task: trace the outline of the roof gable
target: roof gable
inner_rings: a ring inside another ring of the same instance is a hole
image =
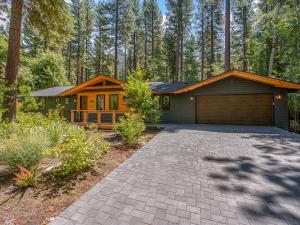
[[[295,83],[290,82],[277,79],[269,77],[262,76],[246,72],[244,72],[236,70],[231,70],[215,76],[211,78],[201,81],[189,86],[180,89],[174,92],[175,93],[177,94],[194,90],[194,89],[210,84],[226,78],[229,77],[236,77],[245,79],[264,84],[269,85],[280,88],[291,89],[296,90],[300,90],[300,85]]]
[[[115,87],[119,87],[125,84],[126,84],[126,82],[109,77],[109,76],[100,75],[98,76],[93,78],[68,90],[67,90],[59,95],[62,96],[66,96],[70,95],[75,94],[87,87],[98,87],[94,85],[96,85],[101,82],[104,81],[104,82],[106,81],[110,84],[103,87],[109,88],[110,86]]]

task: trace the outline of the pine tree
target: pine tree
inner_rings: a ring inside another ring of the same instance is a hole
[[[176,41],[176,59],[175,63],[176,73],[175,80],[178,81],[182,81],[184,76],[183,75],[183,57],[184,41],[188,26],[189,27],[190,26],[192,13],[193,5],[191,0],[178,0],[176,1],[172,0],[168,0],[167,2],[168,14],[168,22],[167,29],[168,29],[172,32],[174,32]]]
[[[14,120],[16,116],[16,102],[17,82],[20,56],[19,47],[20,49],[21,26],[24,5],[27,9],[29,21],[31,26],[37,29],[44,39],[45,43],[50,43],[54,40],[56,41],[63,35],[69,35],[71,29],[68,23],[72,20],[69,13],[69,9],[66,3],[61,0],[57,0],[49,2],[45,0],[34,1],[36,0],[23,2],[22,0],[11,0],[11,11],[10,26],[6,70],[5,83],[7,88],[6,89],[3,106],[6,110],[3,115],[3,119],[10,120]]]
[[[95,63],[94,61],[96,75],[97,74],[108,74],[108,75],[112,74],[113,69],[112,71],[113,59],[111,53],[110,55],[110,50],[113,46],[112,40],[111,35],[110,37],[112,27],[111,26],[110,19],[111,19],[109,10],[109,6],[107,3],[103,2],[99,2],[96,8],[96,13],[95,32],[96,32],[94,48],[95,58]]]
[[[232,60],[234,68],[236,68],[244,71],[248,71],[249,59],[249,55],[248,57],[249,51],[249,46],[251,27],[253,11],[251,1],[249,0],[244,0],[242,1],[235,1],[233,7],[233,11],[232,38]]]

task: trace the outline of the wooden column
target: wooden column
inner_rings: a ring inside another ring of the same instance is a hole
[[[116,124],[115,123],[115,111],[113,111],[112,114],[112,125]]]
[[[100,128],[101,124],[101,114],[98,110],[97,114],[97,118],[98,128]]]
[[[74,123],[74,112],[75,111],[71,110],[71,124]]]

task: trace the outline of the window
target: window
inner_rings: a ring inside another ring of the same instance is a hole
[[[42,110],[46,110],[46,99],[44,98],[39,98],[38,101],[39,109]]]
[[[165,111],[169,111],[170,109],[170,95],[162,95],[160,101],[161,99],[161,109]]]
[[[109,105],[109,109],[112,110],[118,110],[118,95],[116,94],[111,94],[109,97],[109,103],[110,103]]]
[[[69,97],[65,97],[64,99],[64,103],[65,105],[69,105]]]
[[[96,109],[99,110],[105,110],[105,95],[103,94],[99,95],[96,95]]]
[[[55,103],[58,104],[60,104],[60,98],[58,97],[55,98]]]

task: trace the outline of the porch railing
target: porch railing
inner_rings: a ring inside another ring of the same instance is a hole
[[[90,124],[96,123],[98,127],[99,128],[108,127],[112,127],[119,121],[120,117],[124,116],[124,114],[128,111],[117,111],[113,110],[113,111],[92,110],[71,110],[70,115],[70,122],[72,123],[79,124],[84,126],[88,126]]]

